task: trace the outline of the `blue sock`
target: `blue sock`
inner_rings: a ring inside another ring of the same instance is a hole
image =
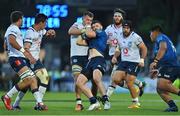
[[[109,96],[106,95],[102,96],[103,101],[109,101],[108,97]]]
[[[92,98],[89,98],[90,103],[93,104],[97,102],[96,98],[94,97],[90,97]]]
[[[174,101],[172,100],[171,99],[168,103],[169,107],[177,107]]]

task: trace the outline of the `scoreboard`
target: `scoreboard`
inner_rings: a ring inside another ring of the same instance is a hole
[[[66,18],[68,15],[68,5],[64,4],[61,5],[57,4],[52,4],[54,5],[48,4],[36,4],[35,8],[39,11],[36,13],[42,13],[46,15],[47,17],[48,15],[47,26],[46,28],[52,28],[57,29],[61,27],[61,18]],[[33,16],[24,16],[23,23],[22,27],[20,28],[25,29],[33,25],[35,20],[35,17]]]

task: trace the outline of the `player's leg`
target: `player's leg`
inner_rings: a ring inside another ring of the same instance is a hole
[[[74,77],[75,89],[76,103],[75,110],[78,111],[83,110],[83,107],[81,97],[81,92],[80,88],[78,88],[77,84],[76,86],[77,79],[80,73],[80,72],[76,73],[73,73]]]
[[[175,79],[176,81],[179,71],[177,68],[171,67],[162,67],[159,72],[159,74],[157,84],[157,89],[158,93],[161,97],[169,106],[169,108],[164,111],[170,112],[174,112],[178,111],[178,109],[175,103],[167,93],[172,93],[177,95],[180,96],[180,89],[177,88],[171,83],[174,82]]]
[[[99,70],[101,69],[95,69],[93,72],[93,79],[97,86],[101,95],[102,95],[102,100],[104,104],[104,109],[106,110],[110,109],[110,105],[108,97],[106,94],[106,91],[102,80],[102,76],[103,76],[101,71]]]
[[[48,73],[46,69],[45,69],[43,65],[40,61],[41,60],[36,61],[36,64],[33,65],[33,67],[29,67],[35,72],[36,77],[39,78],[40,82],[39,87],[39,94],[41,99],[43,99],[43,97],[46,91],[48,85],[49,79]],[[19,92],[13,105],[13,109],[20,109],[20,108],[19,104],[21,100],[25,94],[28,88],[27,88],[23,89],[23,90]],[[36,107],[35,109],[37,109]]]
[[[99,102],[97,100],[93,95],[90,89],[91,88],[89,88],[84,84],[86,84],[88,80],[86,76],[82,74],[80,74],[77,79],[76,83],[77,87],[81,89],[81,90],[89,99],[91,105],[90,106],[88,109],[89,110],[94,110],[99,108],[100,106]]]
[[[83,66],[84,66],[86,61],[87,61],[87,57],[85,56],[73,56],[72,58],[71,56],[72,70],[73,75],[74,79],[75,87],[75,92],[76,102],[75,109],[76,111],[80,111],[84,109],[83,105],[82,104],[81,95],[81,91],[77,86],[76,84],[77,80],[78,77],[81,71]]]
[[[125,76],[126,75],[124,71],[116,70],[118,71],[115,71],[112,77],[112,83],[115,85],[119,85],[122,81],[123,83],[122,79],[123,80]],[[113,86],[109,86],[107,90],[107,94],[109,98],[113,93],[115,89],[115,87]]]
[[[130,92],[132,99],[133,104],[128,107],[129,108],[139,108],[139,104],[140,106],[138,96],[136,89],[134,85],[134,82],[136,78],[136,76],[128,74],[127,75],[125,79]]]
[[[158,81],[158,85],[159,83],[158,88],[160,89],[174,94],[179,95],[180,93],[180,89],[176,88],[172,83],[170,80],[162,78],[159,78]]]
[[[3,102],[6,103],[5,105],[8,110],[11,110],[12,109],[10,101],[10,99],[13,95],[22,90],[25,88],[29,87],[30,86],[32,82],[32,78],[31,78],[33,75],[32,71],[30,70],[29,69],[27,66],[22,66],[22,67],[18,72],[18,74],[22,80],[23,81],[21,81],[17,84],[8,92],[7,93],[6,95],[2,97]]]
[[[110,84],[108,88],[109,92],[106,94],[110,97],[111,96],[116,87],[116,85],[111,79],[111,86]],[[113,75],[115,72],[118,66],[116,65],[114,65],[111,73],[111,77],[112,79]]]
[[[28,89],[27,87],[26,89],[24,89],[18,92],[17,96],[13,104],[13,110],[21,110],[20,103],[20,102],[26,93]]]
[[[95,84],[94,80],[91,81],[92,85],[91,89],[93,96],[97,97],[98,88],[97,87],[96,82]]]
[[[39,87],[39,91],[41,99],[43,99],[44,96],[48,86],[49,80],[49,76],[47,70],[44,68],[42,68],[35,71],[35,73],[36,77],[39,78],[40,82]]]
[[[143,82],[139,80],[136,78],[134,84],[138,86],[140,91],[139,92],[139,96],[141,97],[144,93],[144,89],[146,85],[146,82]]]
[[[157,92],[162,99],[163,99],[168,105],[170,107],[165,110],[163,111],[168,112],[177,112],[178,110],[178,108],[174,101],[174,99],[173,101],[169,93],[170,92],[168,92],[158,89],[158,86],[157,88]]]

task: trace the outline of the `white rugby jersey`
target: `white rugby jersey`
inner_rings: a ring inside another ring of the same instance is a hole
[[[35,59],[38,60],[39,58],[40,48],[43,36],[45,35],[46,31],[45,29],[38,31],[36,31],[33,27],[29,27],[27,31],[26,32],[24,42],[28,42],[31,43],[30,52]]]
[[[8,57],[25,57],[22,52],[21,52],[18,50],[17,50],[10,45],[9,40],[9,35],[14,35],[18,44],[22,47],[23,47],[23,36],[18,26],[13,24],[11,24],[7,29],[4,37],[5,39],[5,41],[7,49]]]
[[[114,55],[116,47],[118,43],[118,41],[117,41],[119,36],[122,32],[122,26],[118,28],[114,26],[116,25],[112,24],[108,26],[105,30],[106,33],[108,37],[109,40],[110,38],[113,43],[113,45],[111,46],[109,46],[109,54],[110,56]]]
[[[140,61],[140,51],[138,45],[143,42],[142,38],[137,34],[134,32],[132,32],[128,37],[124,37],[123,34],[124,33],[121,33],[119,38],[118,39],[118,43],[121,50],[121,60],[124,61],[135,62],[139,63]]]
[[[76,44],[77,39],[79,35],[71,35],[70,40],[71,38],[70,42],[71,40],[71,44],[70,53],[71,57],[74,56],[83,56],[87,55],[88,51],[88,47],[86,46],[80,46]],[[81,23],[77,22],[76,22],[71,26],[77,28],[78,29],[82,29],[86,27]]]

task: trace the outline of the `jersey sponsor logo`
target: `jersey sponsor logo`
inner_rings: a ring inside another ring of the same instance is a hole
[[[131,48],[132,46],[132,42],[128,42],[128,47]]]
[[[128,55],[128,48],[124,48],[123,51],[124,55]]]
[[[112,43],[116,45],[118,42],[118,40],[117,39],[113,39],[112,42]]]
[[[16,60],[15,62],[16,66],[22,65],[21,64],[20,60]]]
[[[79,61],[77,59],[73,59],[73,63],[77,63]]]
[[[164,77],[169,78],[170,78],[170,75],[164,74]]]

